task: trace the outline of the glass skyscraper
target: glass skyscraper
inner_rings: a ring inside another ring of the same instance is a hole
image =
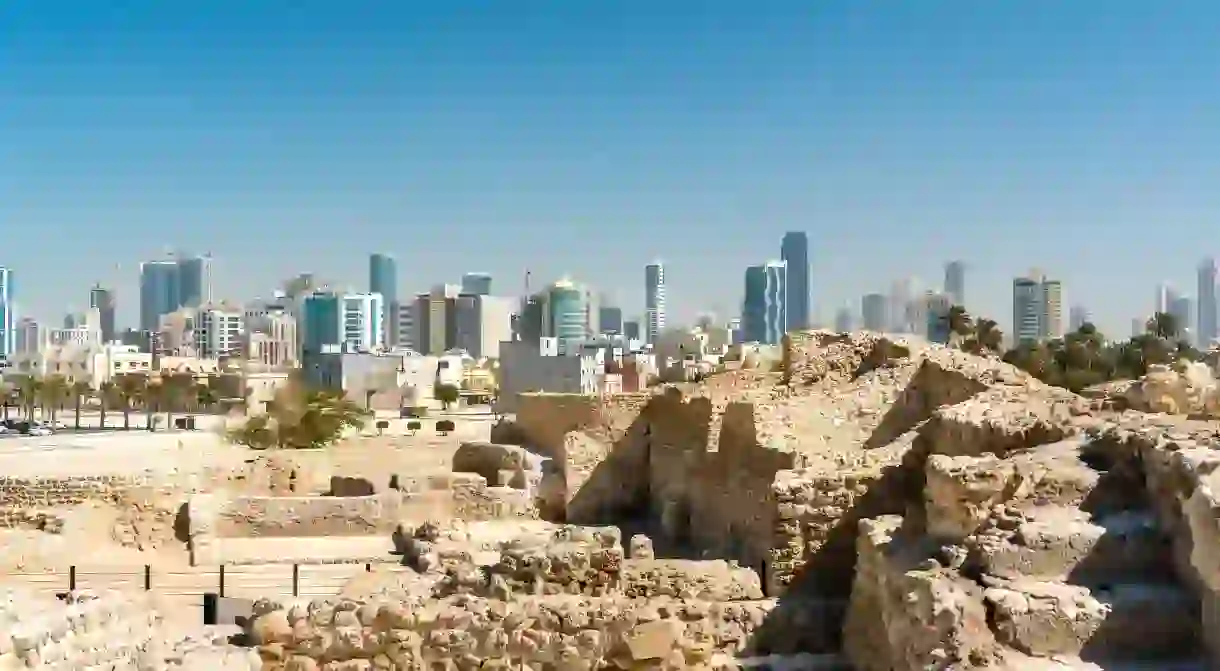
[[[742,311],[742,329],[744,341],[771,344],[780,344],[789,323],[786,312],[789,304],[787,292],[788,271],[787,264],[783,261],[772,261],[765,264],[747,268],[745,275],[745,293]]]
[[[548,334],[559,341],[561,349],[583,342],[586,338],[587,304],[585,300],[585,291],[580,287],[567,280],[561,280],[552,284],[547,293],[547,300]]]
[[[210,301],[210,258],[206,257],[187,257],[146,262],[140,265],[140,313],[139,328],[143,331],[155,331],[159,329],[161,317],[184,307],[198,307]]]
[[[481,272],[471,272],[463,275],[461,283],[461,294],[486,296],[491,294],[492,282],[492,277],[490,274]]]
[[[810,324],[810,266],[807,234],[803,232],[788,232],[783,237],[781,244],[781,260],[786,263],[786,293],[785,304],[786,316],[785,330],[795,330],[808,328]]]
[[[384,342],[389,346],[397,346],[400,341],[399,325],[400,321],[398,317],[401,307],[397,294],[397,281],[396,260],[389,255],[374,253],[369,256],[369,292],[382,295],[383,311],[381,317],[384,332]]]
[[[16,353],[16,323],[13,288],[13,274],[11,269],[0,266],[0,358],[10,358]]]
[[[655,343],[666,325],[666,308],[665,269],[661,260],[645,266],[645,325],[647,342]]]

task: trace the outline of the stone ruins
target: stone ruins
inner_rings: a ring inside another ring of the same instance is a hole
[[[429,466],[345,467],[337,455],[227,452],[193,470],[161,475],[0,479],[0,526],[46,537],[78,538],[84,524],[102,524],[129,563],[147,564],[130,581],[95,591],[76,582],[57,595],[28,584],[14,585],[0,597],[0,669],[265,669],[271,671],[386,671],[394,669],[698,669],[763,668],[876,671],[956,670],[1220,669],[1220,423],[1211,420],[1215,382],[1200,369],[1154,371],[1146,380],[1078,395],[1044,384],[1004,363],[925,343],[893,341],[875,334],[789,333],[776,370],[736,370],[642,394],[603,396],[525,394],[514,416],[451,448]],[[77,555],[60,563],[40,558],[48,576],[85,561]],[[202,594],[214,594],[211,618],[230,624],[204,624]]]

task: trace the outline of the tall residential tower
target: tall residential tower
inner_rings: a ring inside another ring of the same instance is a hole
[[[785,281],[786,295],[786,318],[785,331],[808,328],[810,324],[810,273],[808,239],[806,232],[786,232],[781,243],[781,259],[786,265],[786,277]]]
[[[1217,267],[1214,259],[1208,257],[1200,265],[1198,270],[1196,344],[1201,349],[1207,349],[1212,341],[1217,335]]]
[[[946,263],[944,271],[944,280],[943,293],[948,296],[954,305],[965,306],[965,262],[956,260]]]
[[[0,267],[0,358],[6,359],[13,356],[16,352],[16,323],[13,293],[13,274],[11,269],[4,267]]]
[[[656,343],[660,332],[664,330],[666,322],[666,305],[665,270],[662,261],[656,261],[646,266],[645,275],[646,342]]]
[[[788,306],[786,285],[788,277],[786,263],[782,261],[771,261],[764,264],[747,268],[745,274],[745,288],[741,319],[744,340],[748,342],[758,342],[768,344],[777,344],[781,342],[788,323],[786,312]]]
[[[399,329],[400,321],[398,317],[401,308],[397,295],[397,281],[396,262],[393,257],[385,254],[375,253],[369,256],[369,293],[380,294],[382,298],[382,311],[381,322],[383,333],[382,342],[388,346],[397,346],[399,342]]]

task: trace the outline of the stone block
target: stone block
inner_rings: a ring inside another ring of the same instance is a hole
[[[1173,578],[1172,557],[1169,539],[1151,514],[1131,511],[1111,515],[1098,520],[1076,508],[1045,506],[1026,510],[1012,531],[995,530],[976,539],[971,548],[969,561],[984,573],[1005,578],[1035,577],[1046,581],[1069,581],[1080,584],[1104,584],[1136,575],[1163,582]]]
[[[1104,590],[1053,582],[1019,581],[994,581],[984,594],[993,609],[996,635],[1000,642],[1035,656],[1081,655],[1091,659],[1151,659],[1188,657],[1200,647],[1198,602],[1181,588],[1170,585],[1113,585]]]
[[[895,669],[935,669],[981,667],[995,653],[995,640],[988,626],[982,587],[946,569],[930,558],[928,548],[916,534],[908,535],[903,529],[903,518],[890,515],[860,522],[859,557],[844,630],[844,649],[857,671],[891,671]]]

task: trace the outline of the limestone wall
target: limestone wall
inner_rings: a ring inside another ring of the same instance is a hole
[[[51,478],[25,478],[4,476],[0,477],[0,510],[42,510],[69,507],[92,501],[111,503],[126,489],[146,485],[146,479],[139,476],[108,475],[98,476]]]
[[[240,671],[261,669],[261,662],[253,651],[240,651],[208,639],[210,631],[191,632],[165,626],[153,598],[146,594],[110,592],[75,592],[65,602],[20,590],[0,591],[0,669],[44,669],[48,671],[87,669],[126,669],[150,671],[168,668],[172,660],[181,668]],[[209,663],[221,658],[225,665],[198,666],[204,657]],[[215,632],[214,640],[230,632]]]

